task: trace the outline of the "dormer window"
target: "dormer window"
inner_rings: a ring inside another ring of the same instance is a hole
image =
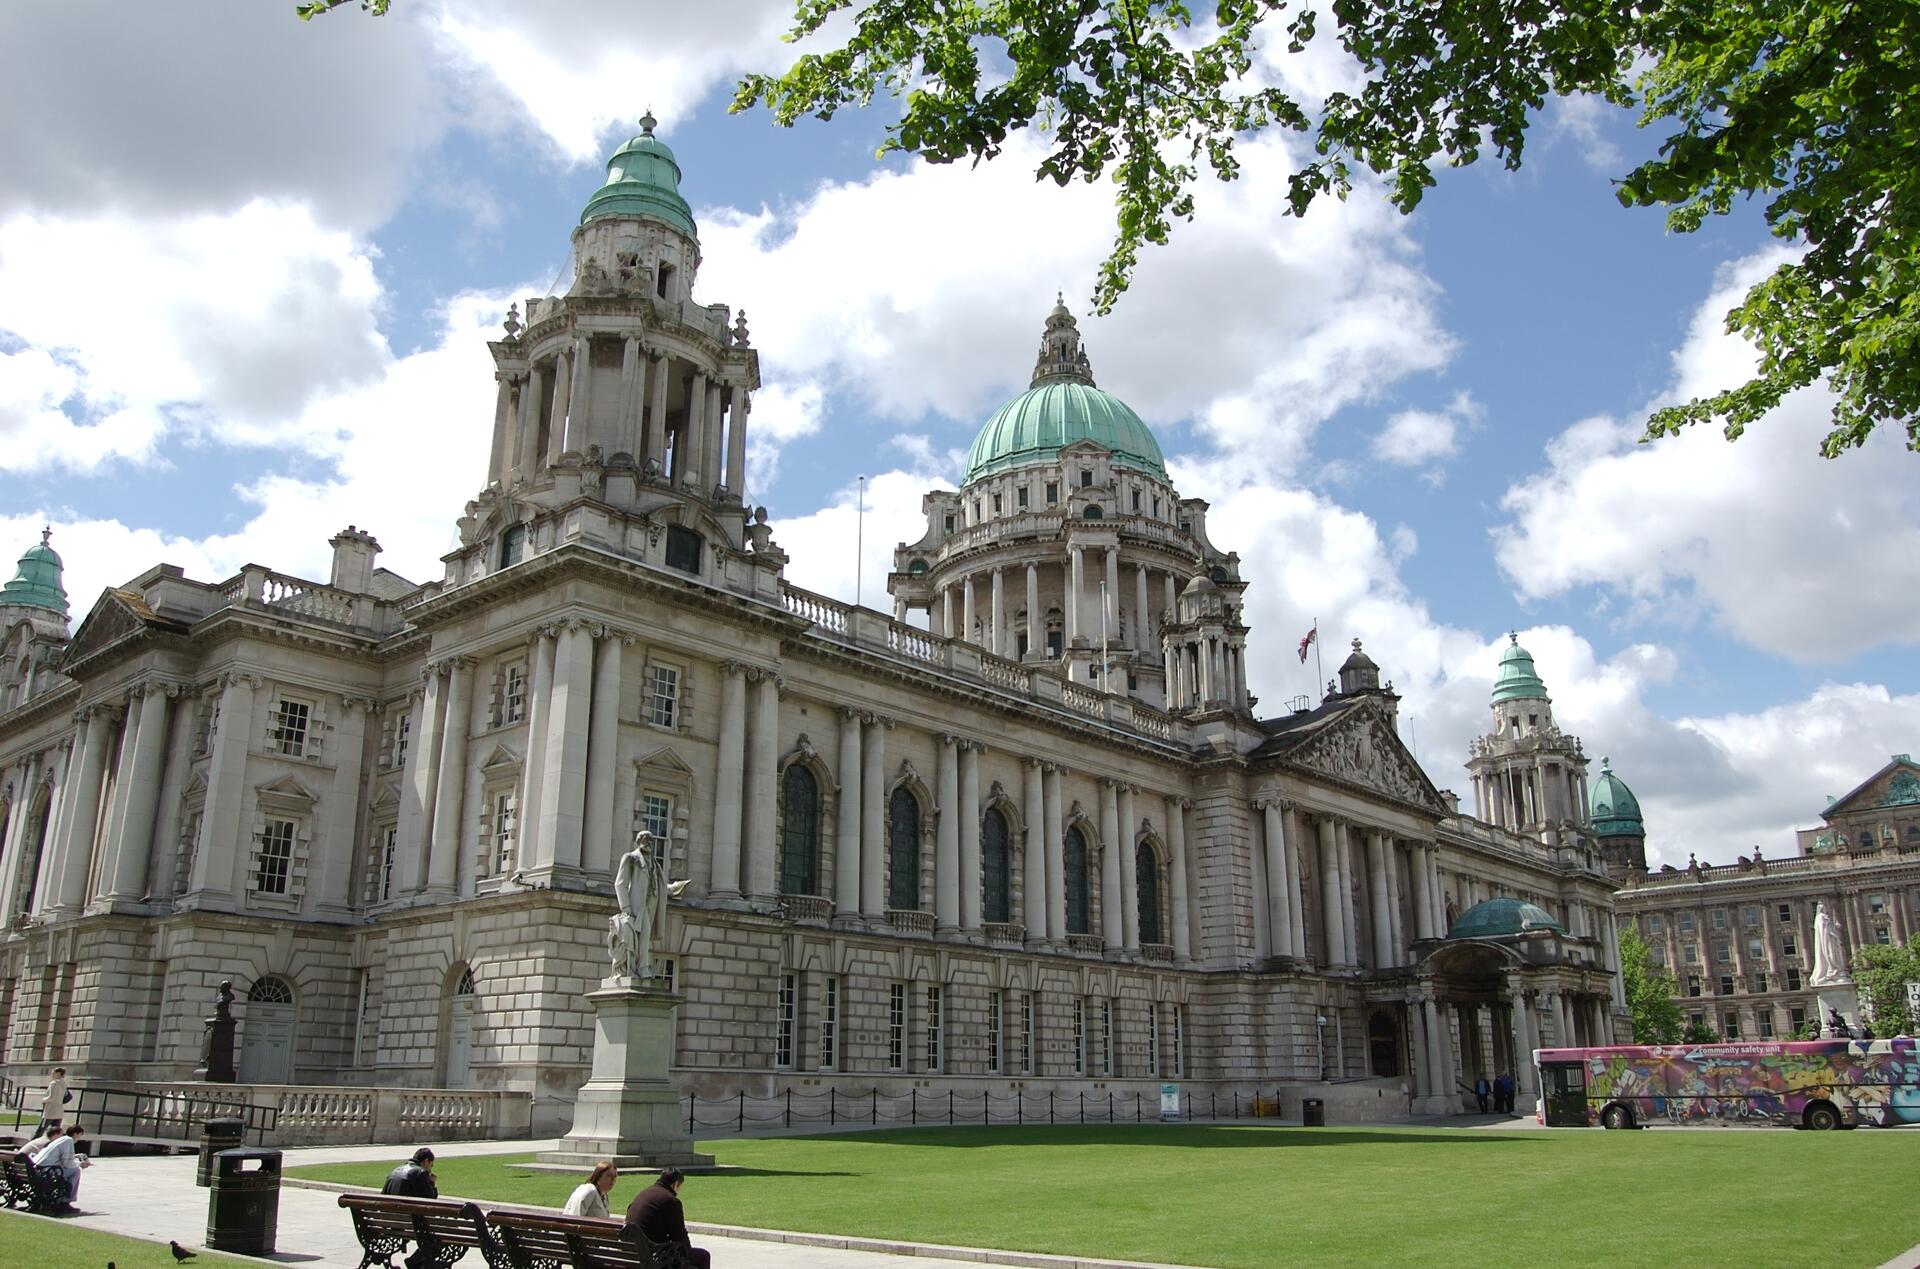
[[[1093,483],[1093,473],[1091,469],[1083,469],[1080,473],[1080,488],[1090,488]]]
[[[673,298],[672,288],[677,274],[677,269],[671,265],[662,263],[657,270],[656,292],[658,297],[664,299]]]
[[[499,568],[504,569],[516,564],[523,558],[527,531],[524,524],[516,524],[508,527],[502,532],[499,542]]]
[[[951,514],[944,516],[944,533],[951,536],[955,531],[955,517]]]
[[[698,576],[701,570],[702,540],[698,534],[683,526],[671,525],[667,528],[665,550],[665,562],[667,567]]]

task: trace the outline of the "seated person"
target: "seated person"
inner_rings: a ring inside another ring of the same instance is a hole
[[[386,1178],[381,1191],[382,1195],[432,1199],[438,1199],[437,1185],[433,1173],[435,1158],[433,1151],[425,1146],[415,1150],[409,1162],[397,1166]]]
[[[57,1169],[65,1177],[68,1187],[69,1208],[77,1197],[81,1169],[89,1164],[88,1156],[76,1154],[84,1136],[83,1128],[76,1124],[30,1157],[36,1167]]]
[[[688,1263],[698,1269],[710,1269],[711,1257],[707,1250],[693,1247],[685,1225],[683,1206],[677,1194],[684,1182],[684,1174],[680,1169],[668,1167],[662,1171],[654,1184],[641,1190],[628,1207],[622,1232],[630,1238],[636,1234],[653,1243],[671,1243],[677,1245]]]

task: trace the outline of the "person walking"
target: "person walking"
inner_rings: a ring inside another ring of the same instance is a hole
[[[435,1159],[433,1151],[425,1146],[414,1151],[409,1162],[400,1165],[390,1172],[382,1188],[382,1195],[430,1199],[438,1199],[437,1183],[433,1174]]]
[[[54,1067],[43,1097],[41,1120],[43,1130],[47,1125],[61,1125],[64,1121],[64,1107],[71,1099],[65,1067]]]
[[[585,1181],[572,1192],[563,1210],[565,1215],[572,1216],[608,1218],[611,1214],[607,1199],[618,1177],[618,1169],[609,1159],[596,1164]]]
[[[76,1153],[84,1137],[84,1129],[76,1123],[30,1157],[34,1166],[60,1170],[66,1180],[68,1187],[68,1207],[70,1210],[77,1198],[81,1170],[90,1164],[87,1156]]]
[[[684,1220],[684,1210],[678,1195],[685,1179],[681,1169],[669,1167],[661,1172],[654,1184],[641,1190],[627,1207],[623,1234],[631,1237],[637,1234],[653,1243],[672,1243],[678,1246],[687,1262],[694,1269],[711,1269],[711,1257],[707,1249],[692,1247]]]
[[[1479,1114],[1489,1114],[1492,1086],[1483,1072],[1477,1078],[1473,1087],[1473,1091],[1476,1098]]]

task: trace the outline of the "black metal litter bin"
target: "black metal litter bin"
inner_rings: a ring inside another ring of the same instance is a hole
[[[1305,1098],[1302,1102],[1302,1121],[1304,1127],[1317,1127],[1325,1125],[1325,1113],[1323,1100],[1316,1098]]]
[[[253,1255],[272,1254],[277,1234],[277,1212],[282,1166],[282,1151],[270,1149],[232,1149],[219,1152],[214,1160],[205,1245],[211,1249]]]
[[[196,1178],[196,1184],[202,1188],[210,1186],[214,1156],[219,1152],[244,1146],[245,1124],[243,1119],[228,1117],[214,1117],[203,1122]]]

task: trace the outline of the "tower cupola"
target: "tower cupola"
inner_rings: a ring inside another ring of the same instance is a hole
[[[671,148],[654,136],[656,120],[649,112],[640,119],[641,133],[623,144],[607,161],[607,180],[589,199],[581,216],[581,224],[604,218],[653,219],[697,240],[697,229],[690,206],[678,190],[682,174]]]
[[[63,565],[60,557],[50,545],[51,527],[43,529],[41,542],[28,548],[18,560],[16,574],[0,591],[0,604],[14,604],[47,610],[64,619],[69,615],[68,602],[62,579]]]

